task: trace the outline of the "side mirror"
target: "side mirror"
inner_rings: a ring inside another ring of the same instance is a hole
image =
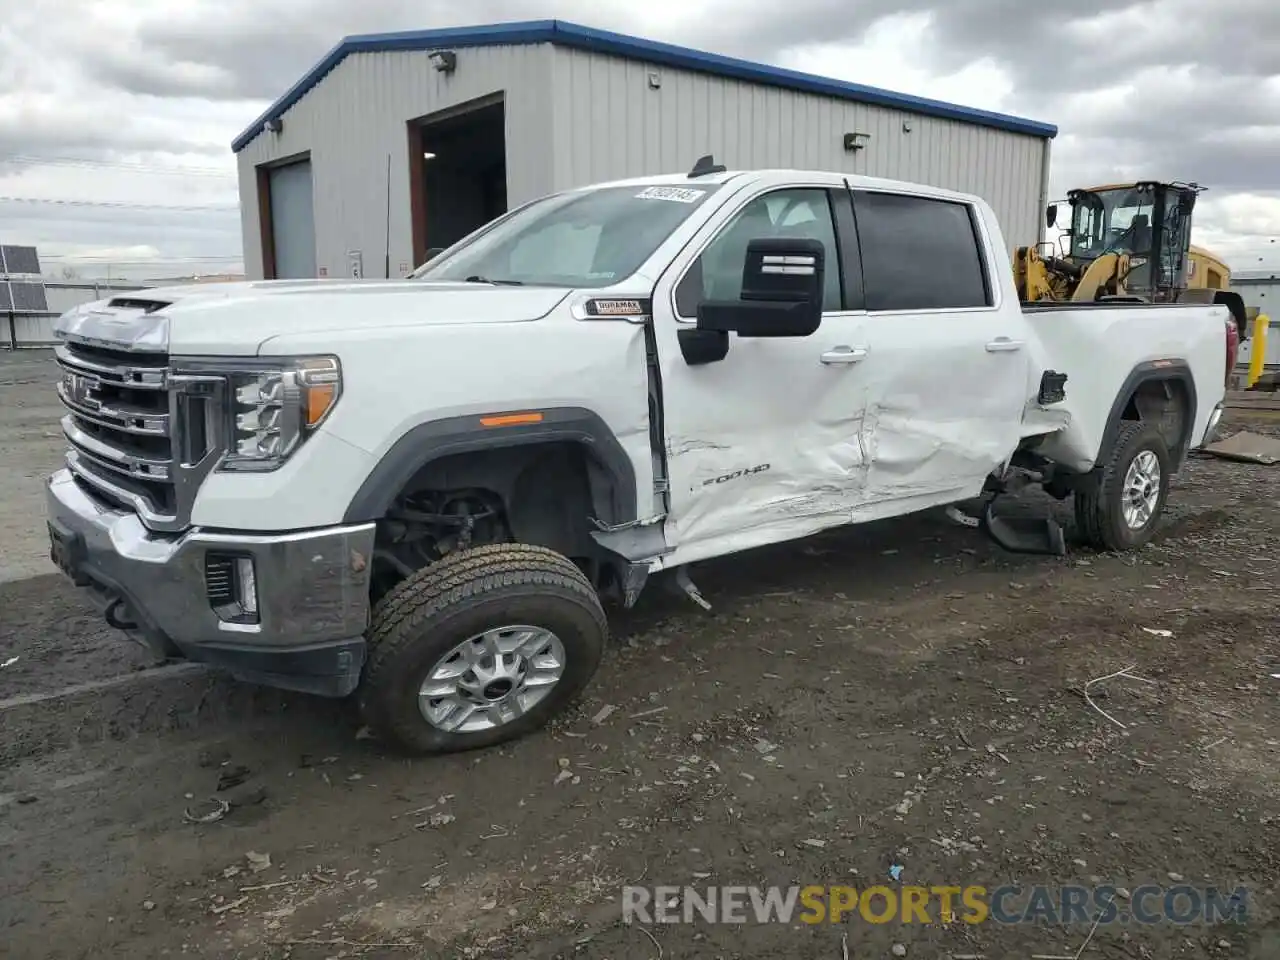
[[[813,334],[821,323],[825,270],[825,248],[821,241],[801,238],[760,238],[749,241],[744,261],[740,299],[728,301],[705,301],[698,306],[697,327],[678,330],[678,338],[686,361],[692,365],[719,361],[727,354],[729,332],[745,337],[804,337]]]
[[[429,262],[446,250],[442,247],[434,247],[426,250],[424,263]]]
[[[1057,204],[1049,204],[1046,209],[1046,225],[1048,228],[1052,228],[1057,224],[1058,208]]]

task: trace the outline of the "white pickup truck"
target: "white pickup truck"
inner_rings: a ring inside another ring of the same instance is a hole
[[[1062,530],[1050,519],[1004,520],[990,504],[1029,481],[1073,502],[1081,539],[1100,549],[1134,549],[1149,540],[1186,452],[1210,441],[1222,413],[1230,317],[1225,306],[1098,303],[1027,307],[1018,303],[999,225],[982,199],[912,184],[808,171],[728,172],[705,157],[691,173],[595,185],[542,198],[510,211],[399,281],[272,281],[141,291],[67,312],[58,323],[67,462],[47,483],[51,557],[70,578],[100,598],[108,622],[165,656],[203,660],[250,681],[337,697],[355,694],[370,725],[411,752],[444,752],[498,743],[539,727],[582,692],[599,665],[608,635],[601,597],[633,603],[649,575],[666,570],[701,605],[687,565],[834,527],[987,499],[980,519],[961,515],[1011,549],[1063,552]]]

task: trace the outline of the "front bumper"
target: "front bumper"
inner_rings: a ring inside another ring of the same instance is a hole
[[[92,592],[110,623],[164,656],[180,656],[222,667],[244,680],[340,698],[356,687],[365,657],[364,631],[369,619],[369,583],[375,528],[371,523],[273,535],[215,532],[196,528],[179,535],[159,535],[147,529],[135,515],[108,507],[87,493],[64,468],[48,479],[46,496],[52,560],[74,583]],[[210,553],[252,558],[258,613],[257,623],[230,623],[214,609],[206,576],[206,560]]]

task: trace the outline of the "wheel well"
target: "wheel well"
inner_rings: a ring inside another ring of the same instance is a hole
[[[1121,412],[1120,421],[1137,421],[1154,424],[1164,440],[1176,465],[1180,465],[1184,449],[1192,427],[1193,404],[1185,382],[1181,377],[1151,377],[1140,382],[1129,396]]]
[[[373,585],[375,599],[409,574],[454,551],[493,542],[514,542],[545,547],[572,559],[601,588],[611,570],[606,553],[592,540],[593,518],[606,523],[619,522],[626,507],[619,480],[586,443],[566,438],[541,442],[472,450],[439,456],[421,465],[401,487],[378,524]]]

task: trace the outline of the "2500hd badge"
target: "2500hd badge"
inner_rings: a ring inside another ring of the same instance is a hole
[[[708,479],[704,481],[703,486],[708,486],[728,482],[739,478],[764,472],[769,470],[771,465],[767,462],[753,467],[740,469],[731,473]]]

